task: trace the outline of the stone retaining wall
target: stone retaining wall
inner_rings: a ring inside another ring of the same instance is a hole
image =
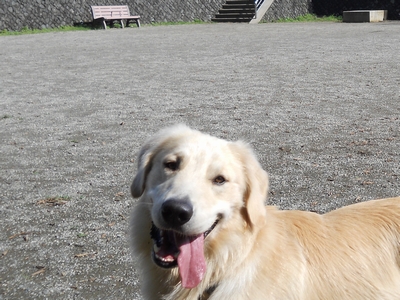
[[[307,14],[313,12],[312,7],[312,0],[275,0],[267,12],[264,16],[262,20],[265,21],[272,21],[284,18],[293,18]]]
[[[0,30],[18,31],[25,27],[32,29],[51,28],[82,23],[91,22],[91,18],[90,5],[128,5],[132,14],[137,14],[141,16],[141,21],[143,24],[155,22],[190,21],[198,20],[209,21],[217,12],[221,7],[225,0],[136,0],[52,0],[2,0],[0,3]],[[273,21],[279,18],[290,17],[290,18],[305,14],[310,12],[310,4],[311,0],[276,0],[272,5],[263,20]]]
[[[203,20],[210,20],[215,11],[219,8],[224,0],[190,0],[186,1],[178,0],[86,0],[60,0],[56,1],[50,0],[4,0],[0,2],[0,30],[19,30],[25,27],[32,28],[49,28],[92,22],[90,7],[92,5],[128,5],[132,14],[140,14],[142,23],[168,21],[191,21],[196,19]]]

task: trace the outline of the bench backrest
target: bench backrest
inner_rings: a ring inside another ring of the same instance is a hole
[[[106,18],[119,17],[129,17],[130,15],[129,9],[127,5],[122,5],[124,6],[91,6],[93,18],[94,19],[102,17]]]

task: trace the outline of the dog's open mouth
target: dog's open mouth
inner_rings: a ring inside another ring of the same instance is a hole
[[[200,283],[206,270],[206,265],[204,255],[204,240],[207,236],[215,227],[219,221],[219,219],[217,219],[209,230],[201,234],[192,236],[186,236],[171,230],[163,230],[158,228],[152,223],[150,234],[154,244],[152,254],[154,262],[159,266],[163,268],[172,268],[178,266],[183,288],[194,288]]]

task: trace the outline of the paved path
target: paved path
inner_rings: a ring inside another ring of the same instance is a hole
[[[162,126],[180,122],[227,139],[243,139],[251,143],[271,178],[270,202],[291,209],[308,209],[324,212],[345,204],[400,194],[400,22],[373,24],[310,23],[245,25],[217,24],[150,27],[0,37],[0,137],[0,299],[139,299],[137,278],[126,241],[129,212],[136,201],[130,198],[128,189],[135,172],[135,156],[143,141]]]

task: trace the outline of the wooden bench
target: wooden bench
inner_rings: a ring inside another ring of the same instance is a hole
[[[104,28],[105,30],[108,22],[112,28],[115,21],[118,21],[121,25],[122,28],[124,28],[123,20],[126,20],[126,26],[128,26],[130,22],[134,21],[139,28],[140,26],[140,16],[131,16],[129,11],[129,7],[126,5],[122,5],[120,6],[91,6],[92,14],[94,22],[102,22]]]

